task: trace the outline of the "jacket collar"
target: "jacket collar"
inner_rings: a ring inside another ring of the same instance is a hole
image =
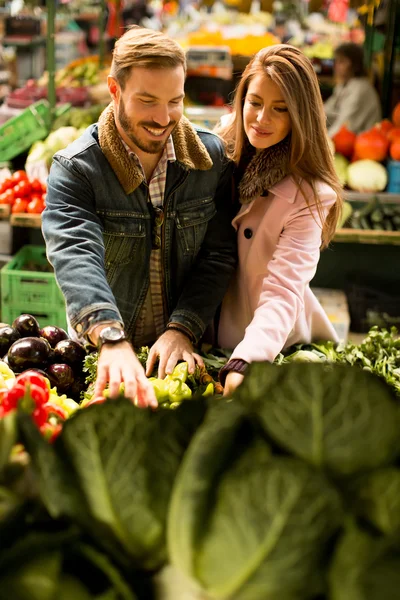
[[[130,195],[143,181],[143,174],[137,165],[132,160],[124,146],[115,124],[113,103],[110,103],[100,116],[98,126],[99,143],[102,151],[107,159],[126,193]],[[185,170],[209,170],[213,165],[212,159],[193,126],[183,115],[172,133],[172,135],[177,160]]]
[[[270,188],[269,193],[277,196],[287,200],[288,203],[294,203],[297,193],[299,189],[297,184],[292,176],[288,176]]]

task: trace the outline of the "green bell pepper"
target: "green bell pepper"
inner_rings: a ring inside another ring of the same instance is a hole
[[[187,380],[188,376],[188,364],[186,361],[178,364],[177,364],[172,373],[169,377],[172,379],[178,379],[184,383]]]
[[[169,401],[169,397],[168,382],[164,380],[154,377],[150,377],[149,380],[153,386],[156,397],[159,404],[164,403]]]
[[[187,385],[187,384],[178,379],[174,380],[170,380],[167,384],[168,385],[169,399],[170,403],[180,402],[187,399],[191,398],[192,394],[191,389]]]

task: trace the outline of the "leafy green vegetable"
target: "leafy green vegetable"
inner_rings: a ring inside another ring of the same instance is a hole
[[[373,327],[360,345],[346,344],[339,354],[337,360],[352,366],[358,366],[377,375],[383,379],[400,395],[400,340],[397,329],[393,326],[390,330]]]
[[[11,598],[21,600],[54,600],[57,589],[57,583],[61,566],[61,554],[58,552],[43,554],[38,557],[33,556],[27,561],[17,566],[15,570],[0,577],[0,600],[10,600]]]
[[[393,467],[386,467],[366,474],[357,479],[349,485],[348,494],[351,508],[356,515],[364,519],[374,526],[384,534],[393,535],[400,533],[400,469]]]
[[[0,600],[35,600],[94,600],[98,593],[113,593],[114,600],[136,600],[135,594],[126,581],[121,573],[112,563],[108,557],[89,544],[82,542],[80,532],[74,527],[54,532],[57,526],[53,523],[52,531],[46,531],[50,524],[43,522],[39,530],[37,521],[33,526],[29,523],[9,548],[0,548]]]
[[[374,536],[350,524],[336,546],[329,574],[329,600],[398,600],[400,587],[400,555],[397,544],[391,537]]]
[[[175,411],[152,412],[139,409],[125,399],[88,407],[77,413],[65,424],[62,432],[53,447],[35,437],[34,427],[27,420],[22,423],[26,444],[32,455],[32,463],[38,474],[43,501],[50,514],[54,517],[67,516],[89,532],[102,544],[111,543],[143,568],[154,569],[165,561],[165,524],[171,490],[181,459],[193,433],[203,418],[205,407],[202,401],[192,401],[189,408],[184,404]]]
[[[311,597],[322,589],[322,567],[327,543],[340,524],[342,516],[341,501],[336,491],[323,476],[301,461],[291,458],[273,457],[269,446],[246,417],[244,409],[235,403],[225,404],[221,401],[220,406],[213,409],[193,439],[178,474],[171,503],[168,535],[170,555],[173,564],[199,583],[212,599],[257,600],[293,600]]]
[[[265,430],[275,442],[298,457],[318,467],[322,467],[339,475],[349,475],[390,464],[398,456],[400,448],[400,435],[399,410],[389,388],[377,378],[361,370],[335,365],[291,363],[279,366],[262,363],[250,364],[248,375],[237,391],[236,397],[245,405],[250,403]]]

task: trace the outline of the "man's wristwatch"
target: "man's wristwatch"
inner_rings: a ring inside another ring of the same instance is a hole
[[[97,345],[99,352],[104,344],[116,344],[127,339],[125,332],[121,328],[113,326],[107,326],[100,332]]]

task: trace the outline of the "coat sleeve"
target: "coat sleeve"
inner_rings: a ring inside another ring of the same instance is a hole
[[[303,198],[300,204],[297,200],[284,226],[278,244],[271,260],[265,267],[260,294],[253,318],[245,331],[244,338],[233,351],[232,358],[240,358],[248,362],[259,361],[273,361],[284,346],[304,307],[304,298],[305,290],[314,276],[319,262],[322,230],[320,219],[315,205],[309,208]],[[324,220],[337,197],[332,190],[320,196],[322,207],[322,216]]]
[[[115,300],[106,278],[104,260],[104,246],[101,221],[95,213],[93,191],[87,179],[75,168],[71,161],[60,155],[55,155],[48,180],[46,207],[42,217],[42,229],[49,261],[53,265],[57,281],[65,298],[68,317],[71,325],[79,335],[85,335],[93,324],[102,321],[115,321],[123,323]]]

